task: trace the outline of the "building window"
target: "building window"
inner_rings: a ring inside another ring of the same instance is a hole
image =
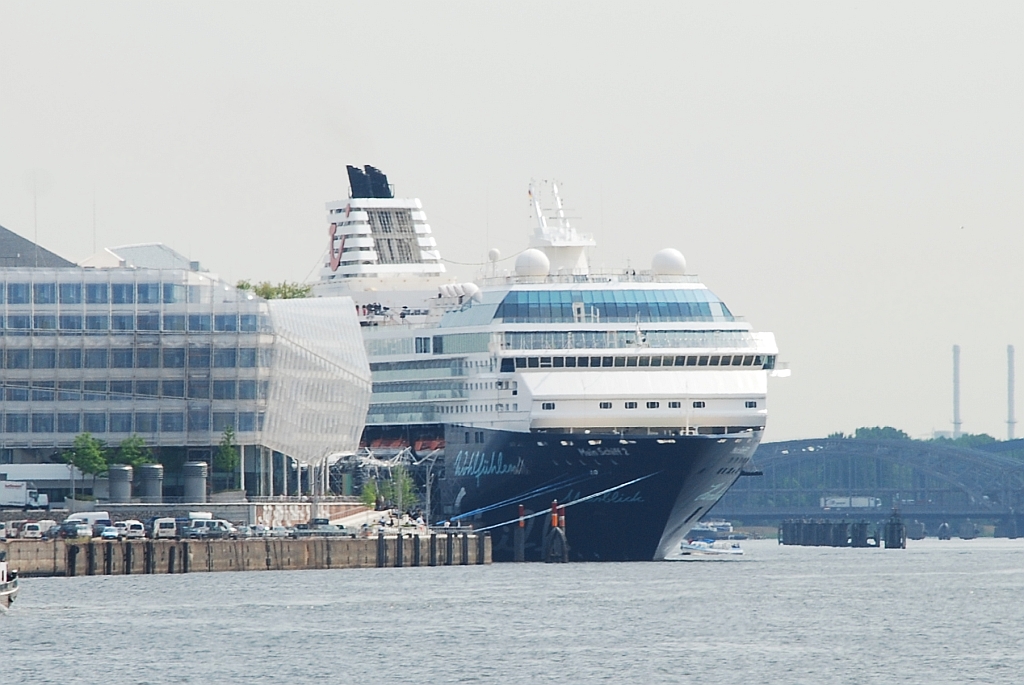
[[[625,402],[625,408],[628,409],[636,409],[637,407],[637,402],[633,401],[628,401],[630,402]]]
[[[161,382],[161,397],[180,398],[184,397],[184,380],[165,380]]]
[[[32,401],[49,402],[54,401],[55,395],[53,390],[54,382],[44,382],[36,381],[32,383]]]
[[[113,304],[134,304],[134,288],[132,284],[111,284],[111,300]]]
[[[96,434],[97,433],[106,433],[106,415],[103,413],[84,413],[83,418],[84,428],[85,432]]]
[[[56,330],[57,325],[56,316],[54,315],[35,315],[34,320],[34,328],[37,330]]]
[[[39,369],[51,369],[56,367],[56,350],[52,349],[36,349],[32,351],[32,368]]]
[[[57,384],[60,391],[57,396],[58,401],[79,401],[81,398],[81,381],[61,381]]]
[[[611,409],[612,407],[612,403],[610,402],[600,402],[599,407],[602,409]]]
[[[61,330],[81,330],[83,327],[83,320],[81,315],[61,315],[59,318],[59,326]]]
[[[29,304],[29,284],[25,283],[7,283],[7,300],[8,304]]]
[[[28,414],[16,413],[7,413],[5,417],[6,421],[6,433],[23,433],[28,432],[29,419]]]
[[[157,432],[158,420],[158,415],[154,412],[137,412],[135,415],[135,433],[153,433]]]
[[[695,408],[705,408],[705,405],[706,406],[704,401],[694,401],[692,405],[694,409]]]
[[[256,348],[240,348],[238,351],[238,368],[256,368]]]
[[[211,315],[188,315],[188,330],[195,332],[207,332],[211,330]]]
[[[197,431],[201,431],[205,432],[210,430],[210,414],[207,408],[198,408],[196,409],[189,409],[188,414],[188,429],[190,432]]]
[[[189,399],[209,399],[210,395],[210,385],[208,380],[200,380],[197,379],[188,381],[188,395]]]
[[[86,330],[109,330],[109,320],[107,315],[86,315]]]
[[[29,397],[28,392],[28,383],[23,381],[8,381],[5,395],[7,401],[15,402],[20,401],[28,401]]]
[[[160,302],[160,283],[139,283],[137,286],[137,302],[144,304],[155,304]]]
[[[757,406],[757,402],[755,401],[746,401],[745,403],[745,407],[748,408],[756,408]]]
[[[153,313],[147,314],[138,314],[136,320],[136,329],[142,331],[160,331],[160,318],[159,314]]]
[[[114,433],[132,433],[132,414],[123,412],[111,412],[109,416],[109,432]]]
[[[163,286],[163,302],[166,304],[172,304],[184,302],[185,296],[184,285],[164,283]]]
[[[216,348],[214,351],[213,362],[215,368],[235,368],[237,361],[237,350],[234,348]]]
[[[88,283],[85,288],[86,294],[86,304],[106,304],[109,300],[109,289],[107,283]]]
[[[555,408],[555,403],[553,402],[543,402],[541,406],[542,410],[554,410]]]
[[[184,315],[164,315],[163,320],[163,331],[185,331],[186,327],[186,320]]]
[[[213,423],[212,430],[216,432],[222,432],[228,428],[236,430],[235,415],[233,412],[213,412]]]
[[[135,395],[138,397],[158,397],[159,383],[157,380],[140,380],[135,382]]]
[[[7,327],[10,329],[30,329],[31,318],[27,315],[9,315],[7,322]]]
[[[179,433],[183,431],[184,427],[183,414],[178,412],[163,412],[160,414],[161,428],[161,432],[172,432]]]
[[[253,314],[244,314],[240,316],[240,321],[239,330],[242,332],[257,332],[257,316]]]
[[[255,412],[240,412],[238,415],[238,432],[250,432],[255,430]]]
[[[81,304],[82,300],[82,287],[80,283],[63,283],[59,285],[59,299],[61,304]]]
[[[225,400],[230,399],[235,399],[236,395],[236,382],[233,380],[215,380],[213,384],[213,399]]]
[[[159,368],[159,348],[140,348],[136,350],[136,368]]]
[[[83,386],[84,391],[83,396],[85,401],[103,401],[106,399],[107,385],[107,381],[84,381]],[[86,428],[87,431],[91,429]]]
[[[659,408],[660,404],[659,402],[655,401],[647,401],[646,405],[648,409],[655,409]]]
[[[62,369],[74,369],[81,368],[82,364],[82,351],[77,349],[64,349],[59,351],[58,358],[58,366]]]
[[[115,348],[110,351],[111,368],[134,368],[134,349],[130,348]]]
[[[59,413],[57,419],[57,432],[64,433],[79,433],[81,429],[81,421],[79,413]]]
[[[193,347],[188,349],[188,364],[189,368],[210,368],[211,362],[211,349],[207,347]]]
[[[109,381],[109,389],[110,399],[113,401],[128,401],[132,399],[132,382],[129,380],[121,381]]]
[[[681,408],[681,402],[677,401],[670,401],[668,405],[670,407],[668,408],[677,409]]]
[[[111,316],[110,325],[110,330],[115,331],[130,331],[134,329],[134,325],[133,316],[129,314],[115,314]]]
[[[256,380],[242,380],[238,382],[237,398],[241,400],[256,400]]]
[[[30,352],[26,349],[6,349],[6,368],[11,369],[27,369],[30,365]]]
[[[163,354],[163,368],[184,368],[185,364],[185,348],[164,348],[162,352]]]
[[[52,283],[35,283],[33,286],[33,302],[36,304],[52,304],[56,303],[56,284]],[[52,432],[52,430],[46,432]]]
[[[222,332],[236,332],[238,328],[238,320],[236,315],[232,314],[230,315],[216,315],[214,318],[214,330]]]
[[[108,368],[108,349],[88,349],[84,351],[84,368]]]
[[[54,432],[54,414],[31,414],[32,433],[50,433]]]

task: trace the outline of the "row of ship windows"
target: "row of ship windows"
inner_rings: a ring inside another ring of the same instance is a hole
[[[128,412],[40,413],[6,413],[0,427],[6,433],[63,433],[76,434],[84,431],[92,434],[115,433],[148,433],[165,432],[178,433],[185,432],[187,418],[188,431],[208,431],[221,432],[228,428],[241,432],[262,430],[264,414],[253,412],[213,412],[201,411],[186,412]]]
[[[219,348],[197,347],[187,348],[142,348],[54,349],[50,348],[30,349],[6,349],[2,355],[3,369],[59,369],[150,368],[187,368],[202,368],[253,368],[270,365],[271,349],[260,349],[259,355],[256,348]]]
[[[556,406],[556,402],[542,402],[541,406],[542,410],[555,410]],[[646,408],[651,409],[658,409],[662,404],[658,401],[646,401]],[[623,403],[625,409],[638,409],[638,402],[634,401],[627,401]],[[669,409],[678,409],[682,406],[680,401],[669,401],[667,404]],[[692,401],[692,407],[698,409],[706,407],[706,401]],[[613,403],[611,402],[599,402],[599,409],[613,409]],[[749,409],[757,407],[757,401],[745,401],[745,407]]]
[[[665,366],[687,366],[708,367],[731,366],[760,367],[771,370],[775,365],[775,355],[688,355],[680,356],[642,355],[635,356],[523,357],[506,357],[501,360],[500,372],[512,372],[517,369],[530,368],[660,367]]]
[[[20,382],[8,380],[4,382],[2,397],[8,402],[43,401],[123,401],[160,398],[210,400],[226,400],[253,400],[266,398],[269,381],[243,380],[193,380],[187,382],[183,380],[132,380],[61,381],[55,385],[53,381]]]
[[[258,331],[259,316],[254,314],[237,315],[233,314],[218,315],[202,314],[179,315],[152,313],[140,314],[89,314],[84,316],[77,314],[10,314],[5,318],[0,315],[0,329],[7,331],[66,331],[123,332],[141,331],[148,332],[237,332],[250,333]]]

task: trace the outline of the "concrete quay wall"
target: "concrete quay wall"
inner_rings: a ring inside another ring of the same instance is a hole
[[[14,540],[0,544],[0,551],[6,551],[9,565],[23,577],[150,574],[235,571],[326,569],[491,564],[491,540],[489,535],[480,536],[462,533],[440,534],[366,538],[320,538],[288,539],[266,538],[239,540],[127,540],[121,541],[83,540]]]

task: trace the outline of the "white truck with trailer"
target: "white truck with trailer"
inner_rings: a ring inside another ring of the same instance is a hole
[[[0,481],[0,508],[49,509],[49,500],[47,495],[39,493],[35,488],[29,488],[28,483],[19,481]]]

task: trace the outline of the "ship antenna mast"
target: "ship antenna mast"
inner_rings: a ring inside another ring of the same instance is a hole
[[[556,202],[560,228],[565,232],[571,230],[569,220],[565,217],[563,203],[560,196],[557,184],[558,183],[552,180],[552,189]]]
[[[546,237],[547,233],[547,225],[541,208],[539,194],[535,192],[533,180],[529,185],[529,196],[532,203],[537,220],[537,232],[540,237]]]

